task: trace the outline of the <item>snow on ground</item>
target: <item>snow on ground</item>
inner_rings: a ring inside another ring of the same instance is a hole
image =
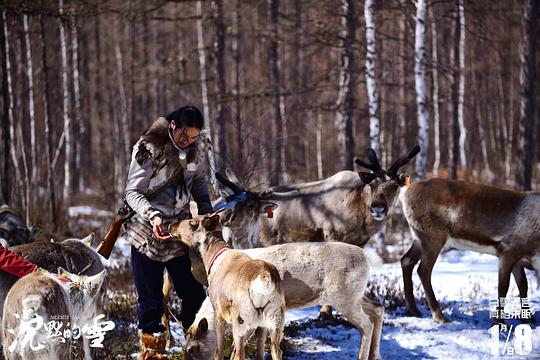
[[[429,309],[419,304],[423,317],[419,318],[404,316],[404,308],[399,308],[393,313],[386,311],[381,342],[381,355],[385,360],[424,359],[458,359],[462,360],[507,359],[540,359],[540,326],[531,325],[532,352],[525,356],[512,355],[496,356],[491,354],[492,341],[489,330],[493,324],[490,318],[490,310],[495,310],[490,302],[497,299],[497,257],[472,252],[450,251],[440,256],[434,268],[432,280],[434,290],[446,316],[450,319],[452,323],[440,325],[432,321]],[[293,354],[287,358],[297,360],[333,360],[356,359],[359,347],[360,339],[358,330],[339,325],[320,328],[312,327],[298,331],[290,341],[293,345]],[[397,292],[402,292],[402,279],[400,263],[375,265],[371,280],[400,287]],[[126,241],[119,238],[108,266],[115,267],[130,259],[130,248]],[[296,321],[300,323],[317,318],[319,311],[318,306],[306,309],[288,311],[286,316],[287,324]],[[529,294],[532,311],[537,311],[536,320],[540,324],[540,294],[533,272],[527,271],[529,282]],[[177,346],[171,350],[180,351],[184,342],[182,330],[173,322],[173,333]],[[413,279],[416,299],[425,299],[420,282],[415,270]],[[517,286],[512,279],[509,293],[510,297],[518,297]],[[501,333],[499,340],[500,351],[504,348],[507,333]],[[514,348],[514,336],[513,333],[506,347]],[[508,321],[514,329],[520,322]]]
[[[508,356],[496,356],[491,354],[490,328],[493,324],[490,318],[490,300],[495,300],[497,296],[497,259],[493,256],[467,252],[452,251],[442,255],[434,268],[432,281],[435,293],[444,309],[444,313],[452,322],[448,324],[440,325],[434,323],[427,308],[419,307],[424,316],[420,318],[385,313],[385,317],[381,342],[381,354],[384,359],[464,359],[540,359],[540,326],[532,325],[532,352],[525,356],[512,355]],[[360,338],[357,330],[341,326],[333,326],[326,328],[310,328],[299,332],[292,341],[298,349],[290,359],[351,359],[356,358],[359,347]],[[388,281],[392,283],[397,278],[397,283],[402,284],[400,263],[394,263],[375,267],[371,280]],[[539,291],[532,273],[528,272],[529,285],[532,311],[539,311],[536,315],[536,320],[540,323],[540,310]],[[318,317],[318,307],[302,310],[287,313],[287,321],[294,320],[298,321]],[[509,294],[517,298],[517,288],[513,282]],[[501,352],[505,343],[505,336],[501,333],[499,343]],[[413,280],[416,290],[421,281],[415,273]],[[515,336],[511,335],[507,348],[513,348]],[[514,328],[520,322],[508,321]],[[417,292],[416,297],[423,297],[423,292]],[[397,313],[403,313],[404,309],[398,309]]]

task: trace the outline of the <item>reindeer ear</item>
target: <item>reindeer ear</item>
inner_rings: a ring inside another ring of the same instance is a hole
[[[209,217],[203,219],[202,222],[203,227],[207,230],[210,231],[214,230],[218,226],[220,222],[220,218],[219,214],[214,214]]]
[[[195,338],[197,339],[201,338],[207,334],[208,330],[208,322],[206,318],[202,318],[197,325],[196,333],[195,334]]]
[[[370,203],[372,198],[373,192],[373,191],[372,187],[368,184],[365,184],[363,188],[362,193],[366,202]]]
[[[95,233],[93,232],[89,234],[89,235],[82,239],[80,241],[86,245],[90,247],[92,247],[94,242],[95,237]]]
[[[87,282],[90,290],[90,294],[93,296],[99,293],[99,291],[101,288],[105,280],[106,276],[106,270],[104,269],[99,273],[93,276],[88,277]]]
[[[226,208],[216,213],[218,214],[220,223],[223,224],[227,223],[227,222],[231,217],[233,212],[232,209],[228,208]]]
[[[360,176],[361,180],[364,184],[368,184],[372,182],[377,176],[373,173],[363,172],[358,172],[359,176]]]

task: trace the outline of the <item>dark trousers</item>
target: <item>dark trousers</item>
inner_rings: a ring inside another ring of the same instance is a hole
[[[132,246],[131,251],[132,264],[134,280],[138,295],[138,305],[137,310],[138,324],[138,328],[147,333],[152,333],[166,331],[161,322],[161,318],[164,310],[163,305],[163,295],[162,291],[163,283],[163,271],[166,268],[173,282],[175,290],[178,296],[182,301],[182,305],[181,320],[183,327],[187,330],[194,320],[195,316],[206,296],[203,286],[195,280],[191,272],[191,266],[189,255],[185,255],[174,258],[166,262],[161,262],[152,260]]]

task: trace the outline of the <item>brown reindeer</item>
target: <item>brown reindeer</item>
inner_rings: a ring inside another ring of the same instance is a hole
[[[205,215],[171,225],[169,229],[172,236],[176,236],[184,243],[190,247],[196,249],[200,254],[207,272],[209,285],[208,292],[214,311],[217,343],[213,359],[223,359],[224,345],[223,341],[226,323],[232,324],[233,336],[236,353],[234,359],[245,359],[244,347],[247,341],[258,327],[262,330],[263,335],[266,339],[266,332],[270,332],[272,360],[282,359],[282,355],[279,345],[283,335],[285,302],[281,280],[278,270],[270,263],[260,260],[254,260],[246,254],[237,250],[229,249],[221,234],[222,224],[230,215],[231,211],[227,210],[217,214]]]
[[[407,309],[413,315],[420,316],[413,293],[412,272],[415,265],[420,261],[418,271],[434,321],[440,323],[448,322],[447,318],[443,315],[434,293],[431,282],[431,275],[433,267],[439,254],[444,247],[449,247],[496,255],[499,259],[498,298],[505,297],[509,287],[510,273],[513,273],[522,298],[527,297],[527,281],[522,266],[534,267],[538,276],[540,268],[540,193],[511,191],[465,181],[435,178],[430,180],[414,182],[409,188],[403,188],[400,198],[414,241],[411,247],[401,260]]]

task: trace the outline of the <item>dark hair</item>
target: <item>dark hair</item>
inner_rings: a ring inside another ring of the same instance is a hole
[[[184,106],[173,112],[172,112],[165,117],[167,121],[171,122],[174,119],[176,126],[180,128],[185,127],[193,127],[202,130],[204,126],[204,119],[202,114],[199,109],[193,106]]]

